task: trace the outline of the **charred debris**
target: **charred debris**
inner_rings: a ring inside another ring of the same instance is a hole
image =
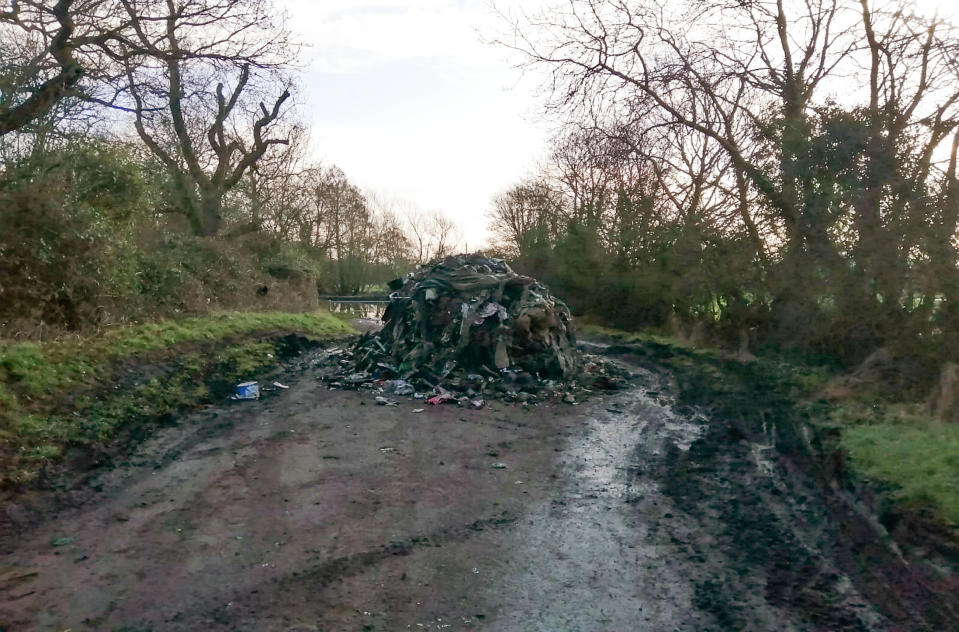
[[[433,405],[450,402],[481,409],[489,398],[533,404],[554,397],[573,404],[584,399],[594,390],[613,390],[623,387],[631,376],[617,365],[581,353],[577,347],[571,314],[567,306],[537,280],[515,273],[505,261],[477,254],[451,256],[435,260],[390,283],[391,295],[380,330],[362,335],[350,348],[335,348],[327,351],[322,362],[327,368],[325,379],[331,388],[368,389],[378,394],[377,404],[394,405],[390,396],[403,396],[426,400]]]

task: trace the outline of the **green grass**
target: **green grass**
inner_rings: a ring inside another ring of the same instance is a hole
[[[954,526],[959,526],[959,427],[954,425],[930,426],[904,426],[896,424],[848,427],[843,432],[842,443],[851,455],[855,469],[864,477],[880,481],[893,487],[892,496],[905,505],[911,507],[934,506],[942,517]]]
[[[686,348],[677,339],[651,331],[627,331],[605,327],[597,324],[587,323],[587,324],[577,324],[578,333],[582,335],[605,338],[619,342],[626,343],[654,343]]]
[[[827,415],[830,422],[841,431],[840,445],[850,456],[849,463],[861,478],[879,483],[902,506],[912,508],[934,508],[939,516],[954,527],[959,529],[959,425],[941,422],[933,417],[926,402],[890,402],[872,385],[864,384],[850,390],[829,404]]]
[[[5,386],[0,392],[0,406],[10,405],[10,384],[29,397],[48,395],[93,378],[102,377],[112,362],[188,342],[213,342],[233,337],[241,337],[256,332],[276,330],[302,333],[323,338],[345,335],[353,331],[349,325],[325,312],[308,314],[268,313],[236,313],[148,324],[112,330],[96,337],[41,344],[27,343],[0,345],[0,385]]]
[[[93,337],[45,343],[0,344],[0,486],[10,487],[34,482],[47,465],[57,461],[70,447],[91,446],[106,450],[120,437],[121,431],[140,424],[147,428],[151,420],[210,400],[210,379],[223,384],[254,378],[277,363],[279,352],[271,333],[297,333],[314,340],[328,340],[353,333],[351,326],[325,312],[302,314],[274,313],[237,313],[148,324],[115,330]],[[138,380],[128,365],[155,365],[163,369]],[[121,388],[118,383],[124,376],[134,380]]]

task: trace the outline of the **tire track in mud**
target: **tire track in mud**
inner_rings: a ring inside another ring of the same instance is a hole
[[[718,432],[706,417],[697,414],[677,415],[663,374],[640,369],[648,385],[611,399],[615,407],[591,406],[587,431],[561,456],[565,475],[560,498],[530,509],[533,527],[512,531],[504,548],[527,558],[524,564],[511,564],[504,580],[511,594],[526,595],[499,606],[501,629],[585,630],[598,623],[609,630],[628,630],[639,624],[648,629],[703,630],[887,630],[881,616],[861,598],[851,582],[829,559],[828,517],[823,509],[811,509],[791,500],[791,492],[808,499],[816,490],[795,488],[765,455],[774,447],[739,441]],[[708,467],[703,456],[714,454],[726,467]],[[535,566],[549,569],[548,574],[528,571]],[[580,606],[588,600],[592,606],[586,611]]]
[[[826,630],[830,632],[888,630],[887,622],[858,592],[850,578],[840,571],[831,557],[835,545],[827,512],[812,483],[778,468],[774,443],[751,442],[721,421],[685,407],[682,417],[673,412],[677,407],[667,373],[653,372],[654,386],[668,395],[659,398],[674,426],[689,423],[699,424],[699,432],[677,437],[667,421],[659,442],[636,444],[634,480],[654,486],[664,498],[650,506],[648,496],[629,500],[636,510],[645,517],[650,540],[668,540],[675,548],[675,563],[685,568],[684,575],[692,588],[692,607],[710,618],[713,624],[699,629],[732,630]]]
[[[861,597],[851,581],[829,557],[835,546],[828,515],[816,502],[817,491],[784,478],[772,462],[757,457],[765,448],[710,429],[704,437],[685,453],[670,449],[660,466],[664,493],[682,508],[693,530],[711,534],[709,549],[694,541],[681,541],[683,553],[701,567],[690,576],[695,577],[695,607],[713,615],[720,629],[770,629],[774,622],[757,622],[755,615],[761,603],[784,611],[779,630],[867,631],[888,629],[883,617]]]
[[[560,457],[560,476],[553,493],[531,507],[521,520],[525,525],[505,535],[502,547],[511,558],[501,565],[499,579],[483,595],[493,613],[492,629],[515,630],[621,630],[644,629],[699,630],[709,622],[692,609],[690,585],[671,561],[668,545],[648,542],[644,516],[635,511],[637,501],[653,507],[667,502],[655,482],[635,474],[648,469],[648,462],[637,462],[636,445],[646,445],[652,454],[659,454],[666,440],[686,446],[702,431],[698,424],[681,421],[646,392],[657,392],[658,388],[636,389],[582,406],[587,426],[573,438]]]
[[[736,598],[744,576],[755,576],[767,602],[785,608],[803,629],[938,632],[959,627],[954,600],[956,582],[945,567],[931,578],[929,566],[923,559],[906,559],[858,493],[866,494],[843,470],[842,456],[826,439],[816,423],[760,364],[721,359],[698,363],[679,357],[677,363],[668,362],[680,382],[672,389],[683,401],[709,407],[707,433],[686,452],[674,451],[661,467],[666,493],[690,509],[704,528],[720,536],[715,546],[726,558],[712,567],[718,571],[697,586],[700,607],[714,611],[727,628],[748,629],[748,609]],[[625,346],[612,350],[620,357],[649,355],[642,348]],[[668,348],[654,352],[670,359]]]
[[[237,620],[241,621],[247,616],[258,617],[271,606],[294,603],[317,599],[327,587],[336,582],[341,582],[391,558],[408,556],[423,548],[438,548],[451,543],[462,542],[480,533],[510,528],[517,522],[518,517],[507,510],[496,516],[480,519],[465,525],[441,529],[435,532],[394,541],[375,548],[330,559],[315,556],[315,561],[281,577],[272,579],[269,591],[263,590],[264,584],[257,585],[231,597],[228,608],[223,606],[197,613],[180,613],[183,617],[196,621],[206,621],[211,627]]]

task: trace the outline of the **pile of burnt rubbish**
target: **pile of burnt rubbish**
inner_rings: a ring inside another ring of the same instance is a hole
[[[573,404],[597,389],[610,390],[626,385],[629,374],[611,363],[584,356],[578,351],[569,308],[535,279],[515,273],[504,261],[475,254],[451,256],[435,260],[389,284],[392,291],[380,330],[362,335],[351,348],[330,349],[326,355],[327,381],[331,388],[368,389],[380,395],[376,402],[386,405],[394,403],[389,396],[406,396],[436,404],[451,402],[481,409],[490,398],[531,403],[554,397]]]

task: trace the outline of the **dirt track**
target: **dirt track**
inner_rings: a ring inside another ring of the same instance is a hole
[[[0,627],[9,630],[455,630],[460,629],[564,631],[698,630],[913,630],[909,615],[890,620],[888,604],[870,605],[833,559],[836,537],[816,492],[799,476],[783,477],[768,446],[746,442],[719,443],[722,433],[705,432],[708,419],[675,413],[662,375],[633,367],[643,373],[635,389],[579,405],[548,404],[529,409],[502,404],[476,411],[403,400],[398,408],[375,406],[369,393],[328,391],[311,369],[290,371],[281,378],[293,387],[258,402],[237,403],[191,415],[148,441],[128,462],[95,478],[73,509],[63,509],[27,533],[7,542],[0,572]]]

